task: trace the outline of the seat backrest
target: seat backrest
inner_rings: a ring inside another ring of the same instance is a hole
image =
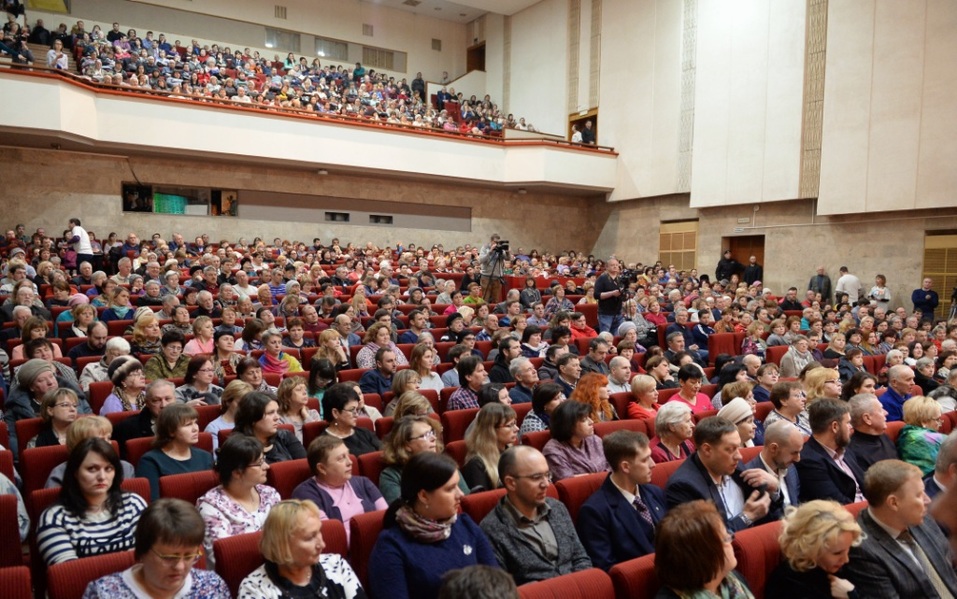
[[[495,506],[505,494],[506,490],[503,488],[492,490],[472,493],[463,497],[461,501],[461,510],[472,518],[476,523],[480,523],[484,518]]]
[[[754,459],[763,450],[763,446],[754,446],[752,447],[743,447],[740,449],[741,457],[741,463],[746,463]]]
[[[657,578],[654,567],[654,554],[649,554],[644,556],[620,563],[612,567],[609,572],[615,591],[615,596],[619,598],[642,599],[653,599],[657,594],[660,588],[660,584]]]
[[[27,566],[22,566],[0,568],[0,587],[3,591],[3,596],[7,599],[33,599],[34,595],[32,590],[30,570]]]
[[[328,424],[325,420],[321,420],[303,424],[303,446],[307,449],[314,439],[323,433]]]
[[[5,421],[0,421],[0,445],[6,448],[10,447],[9,435],[9,431],[7,425]]]
[[[468,450],[465,440],[456,440],[445,445],[445,453],[454,459],[460,468],[464,466]]]
[[[88,398],[92,412],[98,415],[106,399],[112,391],[114,384],[110,381],[97,381],[91,383],[88,394]]]
[[[736,569],[745,579],[756,597],[763,597],[768,576],[780,564],[782,556],[778,539],[781,530],[782,522],[778,521],[746,529],[736,533],[732,544],[738,563]]]
[[[457,387],[445,387],[440,391],[438,405],[435,411],[441,415],[441,414],[445,412],[452,394],[459,389]]]
[[[595,434],[602,438],[618,430],[626,430],[648,434],[647,421],[634,419],[626,419],[622,420],[617,420],[602,422],[595,422],[594,429]]]
[[[131,463],[136,468],[142,456],[153,448],[154,437],[143,437],[139,438],[130,439],[126,441],[126,460]]]
[[[228,586],[233,597],[238,596],[238,591],[243,579],[264,563],[264,559],[259,549],[259,542],[262,535],[261,530],[222,538],[214,541],[213,548],[215,559],[215,570]]]
[[[384,440],[385,438],[391,431],[394,425],[394,418],[390,416],[388,417],[382,417],[376,420],[374,424],[376,435],[380,440]]]
[[[887,426],[884,434],[896,445],[899,436],[902,429],[906,423],[902,421],[895,421],[893,422],[886,422]]]
[[[609,400],[614,406],[619,418],[623,419],[627,418],[627,407],[633,396],[630,392],[618,392],[610,395]]]
[[[464,440],[466,431],[479,412],[479,408],[470,408],[468,409],[445,411],[440,416],[444,435],[444,442],[447,444],[453,441]]]
[[[211,470],[162,476],[159,480],[160,496],[164,498],[176,498],[184,500],[193,505],[208,491],[218,485],[220,481],[217,473]]]
[[[659,487],[663,490],[665,487],[668,479],[681,465],[686,460],[680,459],[656,464],[651,473],[651,483]]]
[[[385,466],[382,459],[383,451],[376,451],[357,456],[359,474],[369,479],[378,487],[380,475]]]
[[[300,484],[312,476],[306,457],[300,459],[283,461],[271,464],[267,472],[267,485],[276,489],[282,499],[290,499],[295,488]]]
[[[762,422],[766,419],[769,413],[774,410],[774,406],[772,402],[768,401],[756,403],[755,410],[755,418]]]
[[[767,348],[766,357],[766,362],[772,362],[777,365],[780,366],[782,358],[789,348],[786,344],[779,346],[772,346]]]
[[[615,591],[611,578],[602,570],[595,568],[588,569],[552,578],[547,580],[525,584],[519,587],[519,596],[523,599],[553,599],[557,597],[564,599],[615,599]]]
[[[13,456],[13,452],[9,450],[0,450],[0,473],[4,474],[11,481],[15,480],[15,472]]]
[[[516,421],[519,427],[520,427],[526,415],[531,411],[532,407],[532,402],[525,402],[511,405],[516,414]]]
[[[544,430],[546,431],[536,431],[522,435],[521,440],[521,444],[533,447],[541,451],[550,438],[550,431]]]
[[[19,541],[19,524],[17,504],[19,499],[13,494],[1,494],[0,499],[0,538],[6,541],[0,545],[0,568],[23,565],[23,553],[21,543],[13,540]]]
[[[677,388],[670,388],[668,389],[663,389],[659,390],[658,400],[657,400],[660,405],[664,405],[671,397],[678,393],[679,389]]]
[[[44,426],[44,424],[41,418],[28,418],[15,421],[15,429],[17,437],[19,458],[22,459],[23,453],[27,446],[28,441],[40,433]]]
[[[49,591],[48,596],[60,599],[81,599],[88,584],[93,581],[104,576],[125,570],[134,564],[135,560],[133,550],[122,552],[110,553],[59,563],[48,568],[46,576]]]
[[[197,423],[198,423],[200,431],[204,431],[208,424],[220,416],[222,412],[222,407],[219,405],[208,405],[206,406],[197,406],[196,408],[198,415]]]
[[[349,560],[360,582],[364,588],[368,588],[368,577],[370,556],[373,548],[383,527],[385,510],[359,514],[350,519],[350,537]]]
[[[23,488],[24,496],[28,496],[34,490],[43,488],[52,470],[59,465],[67,461],[68,451],[66,445],[55,445],[25,449],[21,456],[21,468],[23,480]]]
[[[608,474],[603,472],[568,478],[559,481],[555,484],[561,501],[567,508],[573,521],[577,523],[577,517],[583,503],[601,486]]]

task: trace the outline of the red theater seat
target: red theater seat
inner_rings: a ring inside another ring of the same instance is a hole
[[[602,570],[595,568],[585,570],[560,576],[542,581],[525,584],[519,587],[519,596],[523,599],[615,599],[615,591],[611,578]]]

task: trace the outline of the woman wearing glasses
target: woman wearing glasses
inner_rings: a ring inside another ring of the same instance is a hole
[[[356,456],[381,450],[381,443],[374,433],[364,428],[356,426],[358,418],[357,413],[359,406],[359,397],[354,386],[344,383],[337,383],[326,390],[322,400],[323,413],[329,425],[322,434],[334,436],[342,440],[348,448],[351,454]]]
[[[153,503],[143,511],[135,532],[135,558],[137,563],[124,571],[103,577],[88,584],[83,599],[133,599],[144,596],[157,597],[229,597],[229,588],[216,573],[192,568],[202,556],[203,522],[195,507],[180,499],[162,499]],[[188,593],[182,594],[183,589],[188,589]]]
[[[220,403],[223,392],[223,388],[213,383],[216,377],[214,364],[207,355],[200,355],[191,358],[185,375],[184,384],[176,388],[176,397],[178,401],[194,406],[200,405],[216,405]]]
[[[422,452],[442,453],[442,426],[437,420],[424,415],[401,416],[384,442],[382,459],[386,466],[380,474],[379,488],[386,502],[390,504],[400,496],[402,476],[402,470],[412,457]],[[460,477],[459,487],[463,494],[468,494],[468,488],[463,477]]]
[[[77,419],[79,399],[75,392],[67,388],[59,388],[47,392],[43,397],[40,403],[39,414],[44,423],[40,432],[27,442],[26,448],[62,445],[66,443],[68,427]]]
[[[307,453],[307,459],[310,470],[314,475],[296,487],[292,495],[294,499],[311,500],[330,518],[342,521],[345,527],[347,542],[350,534],[350,521],[353,516],[362,513],[387,509],[388,504],[376,486],[366,477],[352,475],[353,463],[348,449],[341,439],[328,435],[320,435],[311,443]]]
[[[469,488],[474,491],[495,489],[502,485],[498,475],[498,464],[501,453],[517,442],[518,427],[516,413],[510,406],[499,403],[486,403],[475,417],[475,425],[465,438],[468,451],[465,464],[462,469],[462,474]]]
[[[207,567],[213,569],[213,545],[216,540],[241,534],[260,530],[270,509],[280,501],[279,492],[265,484],[268,464],[264,457],[263,446],[256,438],[235,434],[229,436],[219,449],[217,462],[215,468],[221,484],[209,491],[196,502],[205,525],[205,537],[203,543],[207,558]]]

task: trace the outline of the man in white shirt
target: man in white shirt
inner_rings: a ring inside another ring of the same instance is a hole
[[[74,217],[69,220],[69,225],[71,229],[71,237],[70,241],[76,253],[76,265],[85,262],[92,264],[94,259],[93,250],[88,233],[82,226],[79,218]]]
[[[852,305],[859,300],[862,283],[858,277],[850,273],[847,266],[841,266],[840,271],[841,275],[836,284],[836,293],[846,293],[849,297],[849,301]]]

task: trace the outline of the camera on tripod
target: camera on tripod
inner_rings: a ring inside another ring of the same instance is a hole
[[[503,254],[509,252],[510,248],[510,244],[509,240],[499,240],[496,246],[495,251],[503,253]]]

